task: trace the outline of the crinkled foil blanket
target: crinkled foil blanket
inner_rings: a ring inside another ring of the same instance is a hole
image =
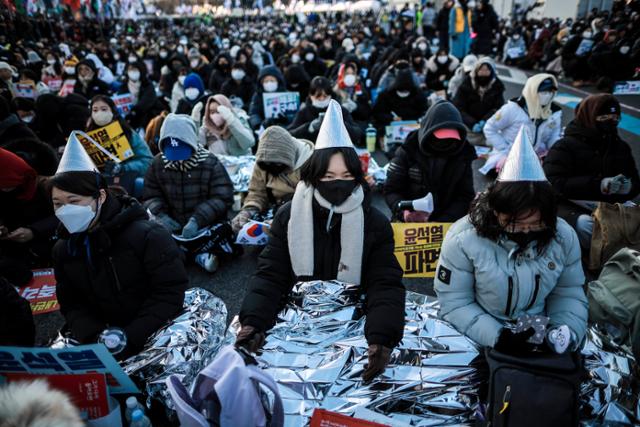
[[[243,156],[238,156],[216,155],[225,168],[234,186],[234,192],[240,193],[248,191],[254,165],[256,160],[254,156],[247,155]],[[383,185],[386,180],[387,167],[381,168],[372,157],[369,162],[368,175],[372,176],[377,186]]]
[[[364,318],[354,319],[359,310],[355,296],[358,288],[333,281],[327,282],[314,281],[296,285],[289,305],[280,313],[279,322],[270,332],[259,362],[278,381],[285,408],[287,426],[302,426],[307,424],[314,409],[319,407],[347,414],[359,414],[363,408],[385,416],[395,426],[471,425],[478,401],[477,392],[480,377],[472,362],[479,355],[476,346],[447,323],[437,318],[438,301],[424,295],[408,292],[406,300],[406,322],[404,340],[393,352],[390,364],[384,373],[370,384],[363,384],[360,378],[366,358],[367,343],[364,338]],[[187,291],[186,310],[176,321],[153,336],[143,353],[124,362],[125,371],[137,380],[146,382],[146,396],[165,400],[168,408],[173,408],[164,385],[164,378],[173,373],[184,375],[183,382],[189,386],[199,370],[208,363],[223,344],[233,342],[237,324],[231,325],[223,342],[226,319],[226,309],[222,301],[205,290],[195,288]],[[640,407],[638,403],[638,379],[634,377],[635,361],[628,350],[613,343],[605,331],[591,326],[584,350],[585,364],[591,379],[583,384],[581,410],[584,426],[637,424],[640,419]]]

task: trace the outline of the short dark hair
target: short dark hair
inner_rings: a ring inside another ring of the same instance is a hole
[[[550,231],[542,241],[538,241],[540,251],[544,249],[555,235],[557,220],[557,195],[550,183],[545,181],[531,182],[501,182],[497,181],[492,184],[472,202],[469,218],[479,235],[496,242],[504,230],[497,219],[496,212],[508,215],[513,220],[520,214],[536,210],[540,211],[542,221]]]
[[[368,189],[359,157],[354,149],[343,147],[339,148],[331,148],[315,150],[308,160],[301,166],[301,179],[308,185],[316,186],[324,176],[327,171],[331,157],[337,153],[342,153],[347,169],[358,183]]]
[[[50,194],[54,187],[64,191],[82,196],[98,197],[101,189],[107,190],[108,187],[106,179],[99,173],[88,171],[70,171],[57,174],[50,178],[48,184]]]
[[[328,96],[334,96],[332,88],[332,83],[328,78],[321,76],[316,76],[311,80],[309,88],[309,95],[313,95],[317,94],[320,90],[324,91]]]

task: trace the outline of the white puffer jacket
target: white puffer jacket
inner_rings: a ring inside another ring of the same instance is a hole
[[[535,151],[540,155],[544,155],[561,136],[562,112],[561,108],[557,104],[552,104],[552,113],[550,117],[540,123],[537,127],[528,114],[517,101],[510,100],[497,111],[486,123],[483,130],[488,145],[493,147],[492,154],[499,152],[506,156],[517,135],[522,125],[525,125],[530,139],[534,146]]]
[[[448,232],[443,244],[434,285],[441,306],[440,316],[481,346],[494,346],[504,323],[517,320],[523,314],[542,314],[550,317],[550,326],[568,325],[572,333],[572,350],[581,344],[586,332],[588,313],[588,303],[583,288],[585,278],[581,263],[581,253],[576,234],[564,220],[558,218],[556,236],[549,244],[542,254],[538,255],[533,243],[523,251],[518,251],[516,243],[506,239],[495,242],[479,236],[467,216],[457,221]]]

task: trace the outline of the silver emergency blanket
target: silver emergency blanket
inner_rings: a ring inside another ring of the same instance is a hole
[[[249,187],[249,183],[252,175],[255,162],[256,161],[255,156],[251,155],[238,156],[216,155],[227,171],[227,172],[233,184],[235,193],[243,192],[247,192]]]
[[[404,339],[392,354],[390,363],[385,372],[370,384],[364,384],[360,378],[366,359],[367,344],[364,335],[364,318],[358,318],[359,306],[355,300],[356,288],[334,281],[327,282],[316,281],[297,284],[289,305],[280,313],[278,322],[269,334],[259,362],[278,383],[285,407],[286,426],[302,426],[307,425],[315,407],[358,416],[394,426],[428,426],[474,424],[474,413],[478,407],[478,387],[482,379],[472,362],[480,352],[475,344],[447,323],[437,318],[438,303],[434,298],[409,291],[406,298],[406,321]],[[584,424],[594,426],[612,422],[635,424],[640,420],[640,407],[638,403],[638,380],[634,379],[635,362],[629,352],[612,342],[603,331],[591,326],[583,352],[591,380],[583,384],[581,399]],[[237,322],[229,327],[228,342],[237,331]]]
[[[386,181],[387,177],[387,171],[389,166],[388,162],[384,167],[380,167],[372,156],[369,161],[367,175],[371,176],[374,179],[375,185],[380,187],[383,186]]]
[[[171,410],[173,405],[165,385],[166,378],[173,374],[181,375],[185,384],[191,383],[199,371],[212,361],[223,343],[227,322],[227,310],[223,301],[205,289],[199,288],[191,288],[185,292],[184,309],[182,313],[148,339],[143,351],[121,363],[124,371],[142,388],[149,406],[151,399],[159,399]]]

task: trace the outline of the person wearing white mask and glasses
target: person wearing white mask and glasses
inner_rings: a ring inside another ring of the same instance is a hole
[[[60,237],[53,250],[54,268],[57,283],[56,290],[61,312],[67,322],[64,329],[70,337],[82,343],[95,343],[105,330],[117,329],[125,348],[113,356],[121,360],[140,351],[148,337],[181,311],[188,279],[181,253],[171,236],[161,225],[150,221],[144,208],[134,198],[113,194],[73,132],[67,144],[57,172],[50,180],[51,197],[55,214],[62,224],[58,233]]]
[[[126,76],[122,85],[118,91],[118,94],[130,94],[133,101],[130,112],[125,117],[133,129],[144,128],[152,118],[159,114],[162,110],[162,106],[159,102],[153,85],[147,76],[147,69],[144,63],[139,61],[132,64],[128,64],[126,70]]]
[[[336,98],[336,94],[332,91],[332,84],[330,80],[324,77],[318,76],[311,80],[309,91],[309,95],[303,108],[299,110],[288,129],[293,137],[301,139],[306,139],[315,142],[324,116],[331,100]],[[357,125],[346,108],[341,107],[345,126],[352,141],[360,142],[363,138],[363,132]]]
[[[543,159],[549,150],[561,136],[562,118],[562,107],[552,102],[558,90],[557,80],[553,75],[541,73],[530,77],[525,84],[521,96],[510,100],[488,119],[483,128],[483,132],[488,144],[492,150],[485,164],[480,170],[483,174],[499,172],[520,129],[523,126],[539,158]]]
[[[87,132],[107,126],[117,121],[133,152],[133,156],[123,161],[116,166],[112,162],[103,166],[102,172],[105,172],[105,168],[109,170],[113,175],[121,175],[127,173],[133,173],[138,177],[143,177],[152,161],[153,157],[148,146],[137,132],[133,131],[126,121],[120,116],[112,99],[108,96],[98,95],[93,98],[90,103],[91,116],[88,122],[86,130]]]

